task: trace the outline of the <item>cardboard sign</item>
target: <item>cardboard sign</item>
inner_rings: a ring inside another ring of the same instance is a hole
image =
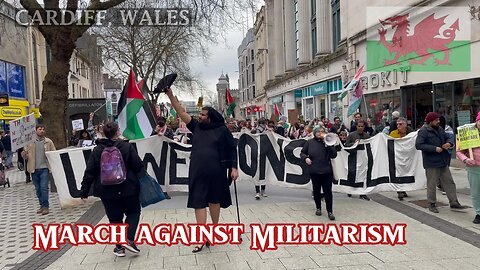
[[[12,151],[16,151],[18,149],[26,146],[31,143],[35,140],[35,135],[36,123],[35,118],[33,113],[24,117],[14,120],[10,121],[11,143]]]
[[[83,119],[76,119],[78,120],[73,120],[72,123],[73,131],[83,130],[84,128]]]
[[[478,147],[480,147],[480,136],[477,128],[475,123],[471,123],[473,124],[468,124],[461,126],[457,128],[458,132],[458,144],[459,144],[458,148],[461,150],[470,149]]]
[[[297,109],[292,109],[294,110],[288,110],[288,121],[289,123],[293,123],[297,122],[299,118],[299,114]]]

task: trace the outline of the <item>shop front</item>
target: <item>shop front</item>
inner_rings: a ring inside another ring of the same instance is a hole
[[[329,113],[331,109],[329,105],[329,96],[328,94],[332,91],[337,91],[342,88],[341,79],[334,79],[332,80],[326,81],[314,84],[301,89],[296,91],[301,91],[301,100],[302,110],[298,110],[303,114],[305,120],[311,120],[315,118],[319,118],[325,116],[329,117]]]
[[[9,130],[9,121],[17,119],[26,116],[28,113],[29,102],[25,100],[11,99],[9,99],[9,106],[4,106],[0,107],[0,128],[3,130]]]

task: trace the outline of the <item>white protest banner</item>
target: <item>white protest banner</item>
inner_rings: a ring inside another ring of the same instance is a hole
[[[382,133],[370,139],[364,141],[356,147],[346,148],[338,153],[337,159],[332,160],[335,179],[333,190],[351,194],[365,194],[386,191],[410,191],[424,188],[426,184],[425,172],[422,166],[421,157],[421,152],[415,149],[415,141],[417,133],[412,133],[401,139],[393,139]],[[271,132],[261,134],[239,133],[234,134],[237,143],[239,180],[249,180],[255,182],[294,188],[311,188],[308,167],[300,157],[300,152],[306,140],[291,140]],[[163,186],[165,191],[188,191],[188,171],[190,162],[189,158],[191,146],[177,143],[163,136],[153,136],[149,138],[132,141],[150,174]],[[84,171],[93,147],[54,151],[46,153],[58,191],[62,208],[81,203],[80,198],[80,189]]]
[[[83,119],[75,119],[77,120],[72,120],[72,123],[73,131],[83,130],[84,128],[84,126]]]
[[[36,123],[35,118],[33,113],[18,119],[9,122],[10,126],[10,133],[12,152],[27,145],[35,140],[35,133]]]

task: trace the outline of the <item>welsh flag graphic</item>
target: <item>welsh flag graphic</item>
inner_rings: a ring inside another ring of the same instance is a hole
[[[131,69],[130,74],[119,100],[118,107],[119,114],[118,118],[119,128],[122,135],[131,140],[149,137],[154,129],[155,125],[155,121],[152,112],[148,106],[148,103],[142,94],[136,81],[135,75]]]
[[[413,71],[436,71],[440,72],[453,71],[471,71],[471,56],[470,52],[471,36],[471,21],[469,17],[468,7],[418,7],[414,8],[402,7],[368,7],[366,20],[367,26],[367,71],[386,71],[406,69]]]

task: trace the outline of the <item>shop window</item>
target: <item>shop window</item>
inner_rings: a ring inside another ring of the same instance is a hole
[[[36,38],[34,34],[32,34],[32,40],[33,60],[33,66],[34,84],[35,98],[40,100],[39,78],[38,65],[37,46],[37,43]]]
[[[316,57],[315,56],[317,53],[317,27],[316,8],[316,0],[311,0],[311,27],[312,31],[311,31],[312,51],[312,59]]]
[[[252,64],[251,69],[252,82],[255,82],[255,69],[254,64]]]
[[[298,64],[299,58],[299,38],[298,21],[299,17],[298,4],[298,0],[295,0],[294,3],[294,15],[295,13],[294,22],[294,27],[295,39],[296,57],[296,61]]]
[[[341,34],[340,19],[340,0],[333,0],[331,1],[332,11],[332,24],[333,44],[333,50],[335,51],[337,48],[340,41]]]
[[[395,90],[393,91],[387,91],[366,95],[364,95],[365,101],[361,103],[360,108],[360,112],[362,113],[364,120],[370,119],[373,128],[379,132],[381,132],[385,126],[387,122],[391,123],[391,115],[393,111],[398,111],[401,113],[402,106],[401,105],[401,94],[400,90]],[[407,114],[407,120],[411,120],[410,119]],[[406,115],[401,115],[404,117]]]

